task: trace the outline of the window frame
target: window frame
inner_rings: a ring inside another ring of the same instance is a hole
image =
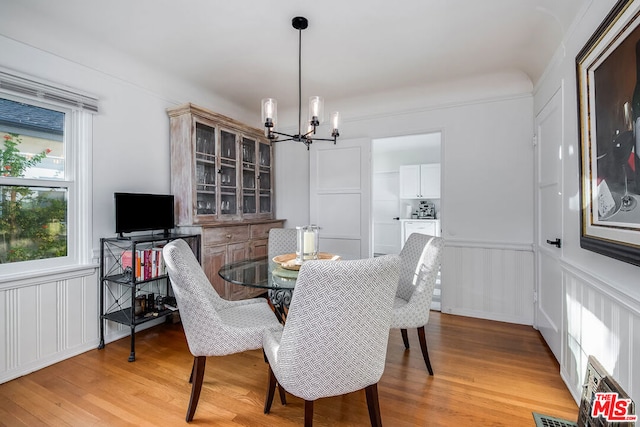
[[[7,286],[7,282],[30,277],[44,275],[86,266],[91,264],[91,231],[92,205],[91,201],[92,165],[91,151],[92,143],[93,113],[79,105],[75,108],[67,103],[53,101],[49,99],[43,100],[41,96],[33,96],[8,90],[2,86],[2,78],[7,75],[0,71],[0,97],[10,100],[65,113],[64,133],[63,137],[64,145],[65,169],[63,179],[39,179],[12,177],[0,177],[0,185],[13,185],[67,188],[67,255],[62,257],[0,264],[0,289]],[[54,90],[56,86],[46,85]]]

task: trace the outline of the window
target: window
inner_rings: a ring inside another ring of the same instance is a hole
[[[92,114],[77,101],[81,96],[47,85],[0,72],[0,275],[39,271],[59,267],[87,264],[90,260],[89,246],[90,242],[90,205],[89,201],[91,128]],[[91,110],[96,111],[94,99]]]
[[[0,264],[67,256],[68,243],[66,235],[68,182],[65,178],[64,167],[64,133],[65,113],[3,98],[0,98],[0,172],[2,178],[0,188]],[[40,185],[40,181],[53,181],[63,181],[53,186],[48,182]]]

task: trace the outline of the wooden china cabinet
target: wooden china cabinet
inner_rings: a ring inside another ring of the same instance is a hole
[[[283,226],[284,220],[273,219],[274,198],[273,185],[273,151],[270,143],[261,130],[246,125],[236,120],[191,104],[168,109],[171,129],[171,191],[174,196],[176,221],[180,231],[201,234],[201,254],[203,268],[214,287],[223,298],[233,300],[252,297],[265,291],[228,283],[218,276],[218,270],[225,263],[267,255],[267,242],[269,229]]]

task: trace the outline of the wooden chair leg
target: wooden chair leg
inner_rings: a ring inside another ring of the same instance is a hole
[[[276,378],[269,364],[269,374],[268,383],[267,394],[265,398],[264,411],[265,414],[269,414],[275,392],[276,384]]]
[[[286,405],[286,395],[284,390],[280,385],[276,383],[278,388],[280,398],[282,405]],[[267,356],[263,348],[263,355],[265,363],[269,363]]]
[[[279,384],[277,385],[282,405],[286,405],[287,404],[286,399],[286,394],[284,389]]]
[[[191,422],[193,419],[195,413],[199,398],[203,382],[206,360],[206,356],[198,356],[194,358],[194,363],[192,371],[192,379],[193,379],[191,395],[188,409],[186,417],[186,422]]]
[[[313,403],[315,402],[311,401],[305,400],[305,406],[304,423],[304,427],[312,427],[313,421]]]
[[[401,329],[401,333],[405,349],[409,349],[410,348],[408,339],[407,330],[408,329]]]
[[[372,427],[381,427],[382,425],[379,404],[377,387],[377,383],[366,387],[365,389],[368,408],[371,424]]]
[[[196,357],[194,357],[194,359],[190,376],[188,382],[191,384],[193,380],[193,377],[196,364]]]
[[[421,348],[424,360],[427,368],[430,375],[433,376],[433,372],[428,353],[424,326],[417,328]]]

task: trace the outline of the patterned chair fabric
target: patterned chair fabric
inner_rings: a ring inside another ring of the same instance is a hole
[[[282,327],[265,299],[259,298],[237,301],[227,301],[219,296],[209,281],[189,246],[184,240],[178,239],[167,244],[163,249],[163,254],[172,287],[178,306],[189,349],[194,357],[194,367],[192,373],[193,382],[191,400],[187,414],[187,421],[191,421],[196,408],[204,373],[204,367],[207,356],[221,356],[261,348],[263,335],[266,330],[275,332],[280,331]]]
[[[392,314],[391,328],[401,328],[405,347],[409,348],[407,333],[407,328],[417,328],[423,354],[429,373],[433,376],[433,371],[429,360],[424,331],[424,326],[428,323],[432,298],[440,266],[444,240],[440,237],[425,235],[413,232],[408,238],[400,253],[401,264],[400,269],[400,277],[394,303]]]
[[[297,230],[294,228],[273,228],[269,230],[268,247],[268,254],[269,260],[278,255],[291,253],[295,253],[297,248]]]
[[[263,346],[270,365],[270,385],[265,404],[265,413],[269,413],[276,381],[287,391],[305,400],[305,425],[311,422],[313,401],[319,398],[339,395],[366,388],[372,425],[379,425],[380,418],[377,400],[377,384],[384,370],[392,307],[398,281],[400,259],[396,254],[374,258],[348,261],[307,261],[300,269],[287,320],[283,331],[266,331]]]

